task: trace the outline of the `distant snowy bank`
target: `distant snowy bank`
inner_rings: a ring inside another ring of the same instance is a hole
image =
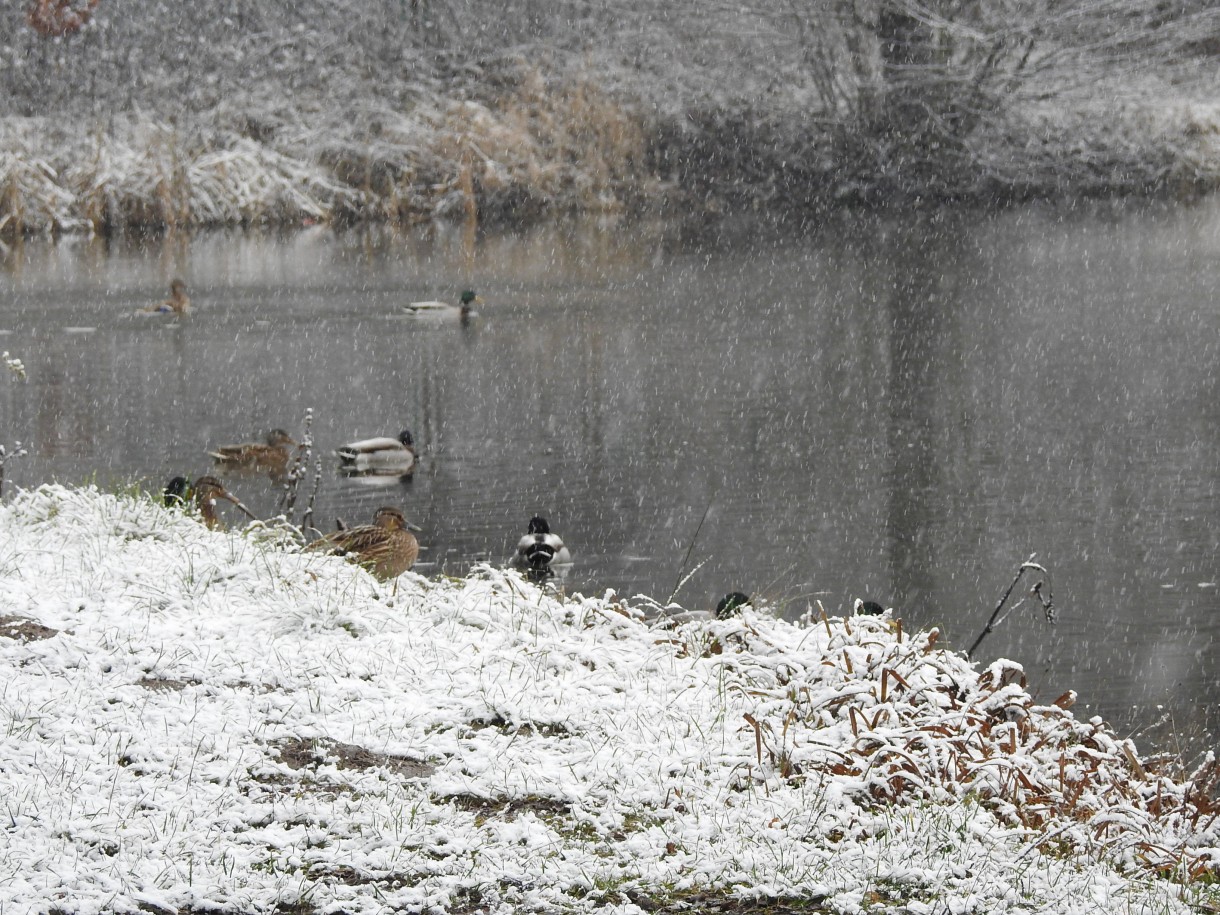
[[[1049,195],[1160,194],[1188,199],[1220,187],[1220,108],[1192,101],[1151,108],[1046,113],[976,138],[970,168],[948,160],[923,175],[891,174],[885,163],[806,131],[799,112],[774,114],[760,123],[748,112],[695,111],[677,120],[642,115],[639,105],[617,99],[586,81],[556,87],[528,77],[514,92],[486,100],[434,97],[398,110],[371,101],[346,113],[342,123],[299,119],[261,130],[227,112],[196,115],[181,125],[145,114],[113,115],[104,130],[87,121],[0,116],[0,235],[99,232],[228,226],[296,226],[317,223],[404,223],[443,218],[522,222],[554,214],[662,211],[720,213],[740,205],[783,212],[886,200],[950,199],[996,202]]]
[[[649,601],[557,595],[502,569],[482,568],[463,580],[431,580],[409,573],[386,585],[337,557],[302,552],[276,527],[221,534],[147,499],[50,486],[15,494],[0,510],[0,912],[637,912],[726,903],[731,911],[764,912],[795,904],[807,911],[1184,913],[1220,903],[1214,875],[1220,853],[1211,761],[1183,782],[1112,733],[1101,720],[1079,721],[1066,708],[1033,704],[1018,665],[1002,660],[982,670],[887,617],[811,618],[797,625],[749,609],[736,620],[657,623]]]
[[[1215,90],[1220,74],[1220,7],[1206,0],[1097,2],[1073,0],[1052,4],[795,3],[779,0],[713,5],[675,0],[506,0],[502,3],[308,0],[276,5],[213,0],[154,6],[92,0],[82,23],[60,32],[39,27],[31,9],[63,16],[81,3],[0,1],[0,234],[365,220],[399,222],[442,216],[520,221],[553,212],[658,209],[711,214],[738,207],[799,211],[864,202],[980,200],[992,203],[1032,196],[1156,193],[1188,198],[1220,187],[1220,129]]]

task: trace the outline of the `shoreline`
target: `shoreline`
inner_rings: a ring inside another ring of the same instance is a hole
[[[435,98],[405,111],[377,109],[357,113],[357,122],[346,137],[338,125],[289,123],[272,130],[226,128],[221,114],[194,116],[189,130],[148,114],[113,117],[107,129],[83,121],[68,125],[46,118],[0,117],[0,236],[153,232],[238,227],[280,228],[323,223],[335,225],[409,225],[440,218],[486,225],[523,224],[570,214],[639,216],[678,211],[713,218],[739,210],[803,217],[853,207],[959,204],[996,206],[1042,199],[1140,197],[1192,201],[1220,189],[1220,111],[1184,104],[1135,150],[1125,133],[1142,129],[1136,114],[1109,139],[1094,137],[1070,148],[1071,125],[1046,126],[1064,135],[1032,149],[979,150],[979,161],[955,172],[951,163],[922,175],[886,174],[885,169],[851,159],[850,146],[823,135],[799,162],[790,160],[801,124],[789,124],[789,135],[777,140],[772,129],[737,121],[683,133],[586,83],[555,89],[526,83],[515,92],[490,101]],[[1007,155],[1002,170],[984,163]],[[747,158],[720,152],[750,148]]]
[[[12,678],[0,711],[1,778],[11,827],[0,840],[0,903],[94,912],[293,911],[675,912],[691,902],[742,912],[982,911],[1075,913],[1103,909],[1186,913],[1216,906],[1220,832],[1214,799],[1215,759],[1187,774],[1166,759],[1145,757],[1101,720],[1074,718],[1071,692],[1045,706],[1032,700],[1020,664],[1002,659],[981,668],[938,644],[938,631],[909,632],[891,616],[772,618],[764,605],[728,619],[666,619],[675,610],[645,600],[561,594],[488,566],[461,580],[405,574],[384,584],[337,557],[301,551],[290,528],[268,524],[218,533],[143,496],[46,486],[16,493],[0,506],[7,559],[0,571],[0,665]]]

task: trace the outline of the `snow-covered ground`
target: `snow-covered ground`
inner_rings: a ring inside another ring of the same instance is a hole
[[[1064,707],[1032,705],[1018,666],[1001,660],[983,671],[889,617],[771,619],[763,608],[726,621],[698,620],[667,626],[645,616],[648,601],[558,595],[491,567],[462,580],[429,580],[409,573],[386,585],[337,557],[298,552],[282,529],[214,532],[145,498],[46,487],[16,494],[0,511],[0,912],[298,912],[675,910],[684,901],[781,899],[832,912],[1189,912],[1220,902],[1208,879],[1220,854],[1204,770],[1190,787],[1172,779],[1097,721],[1078,721]]]

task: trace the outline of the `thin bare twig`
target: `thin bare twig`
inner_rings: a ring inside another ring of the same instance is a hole
[[[306,472],[306,468],[312,449],[312,425],[313,409],[307,407],[303,424],[304,430],[293,462],[286,476],[284,486],[284,494],[281,502],[284,514],[290,519],[295,507],[299,485]]]
[[[689,544],[677,577],[674,588],[667,602],[672,602],[680,589],[691,576],[683,577],[692,553],[700,533],[715,499],[714,495],[708,501],[699,523]]]
[[[308,531],[312,526],[315,501],[320,486],[322,475],[322,462],[320,458],[316,458],[314,465],[314,479],[307,507],[302,517],[300,528],[302,532]]]
[[[1004,592],[985,627],[965,654],[967,658],[971,658],[987,635],[991,633],[1014,610],[1023,602],[1024,598],[1006,613],[1001,613],[1016,584],[1026,572],[1035,572],[1043,576],[1032,588],[1030,593],[1037,597],[1042,605],[1048,623],[1055,623],[1050,572],[1041,565],[1034,562],[1034,555],[1028,560],[1021,564],[1015,577]],[[1045,584],[1045,595],[1042,593]]]

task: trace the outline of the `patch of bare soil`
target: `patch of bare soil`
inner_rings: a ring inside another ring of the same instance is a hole
[[[435,766],[427,761],[389,754],[377,753],[358,746],[322,739],[291,739],[279,742],[275,746],[281,759],[289,768],[297,770],[318,768],[321,764],[333,760],[337,768],[363,770],[382,768],[403,778],[426,778],[435,771]]]
[[[563,737],[572,737],[572,732],[561,723],[555,723],[515,722],[498,715],[493,716],[476,718],[469,721],[468,726],[475,730],[493,728],[508,733],[522,736]]]
[[[45,626],[33,620],[18,616],[0,616],[0,637],[8,638],[23,642],[28,642],[53,638],[60,631]]]
[[[529,811],[540,817],[568,816],[571,812],[570,804],[553,799],[534,796],[520,798],[482,798],[469,795],[455,795],[450,798],[456,806],[475,813],[477,823],[490,819],[513,820],[522,813]]]
[[[195,685],[194,681],[186,681],[168,678],[150,677],[145,677],[136,682],[141,686],[151,691],[164,692],[180,691],[189,685]]]

